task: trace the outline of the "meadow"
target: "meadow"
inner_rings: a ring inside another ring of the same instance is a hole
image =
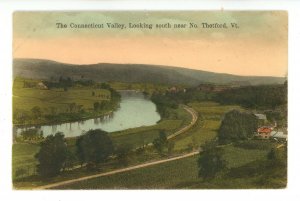
[[[68,118],[60,118],[59,114],[68,114],[75,116],[79,119],[89,118],[94,116],[98,116],[110,110],[98,112],[94,111],[94,102],[108,101],[112,98],[109,90],[90,87],[80,86],[71,87],[66,90],[62,88],[55,88],[46,90],[35,87],[24,87],[24,82],[30,83],[34,86],[37,86],[42,80],[32,80],[20,78],[15,78],[13,86],[13,112],[14,116],[13,120],[15,125],[38,124],[46,124],[52,122],[45,117],[51,115],[56,116],[56,121],[68,121]],[[32,109],[37,106],[40,110],[41,116],[33,119]]]
[[[191,157],[143,168],[129,171],[113,175],[100,177],[71,184],[57,187],[57,189],[168,189],[213,188],[257,188],[255,181],[259,178],[246,179],[236,178],[234,179],[230,178],[214,179],[210,181],[204,181],[198,177],[198,171],[197,162],[199,155]],[[229,167],[241,167],[254,161],[263,160],[266,158],[267,152],[264,150],[252,150],[237,148],[231,145],[222,148],[224,152],[224,157]]]
[[[199,117],[194,127],[193,127],[187,132],[185,134],[181,135],[174,139],[175,145],[174,150],[178,151],[182,150],[197,149],[206,142],[216,138],[218,129],[221,124],[222,116],[227,112],[231,110],[236,109],[242,110],[242,108],[238,106],[234,105],[221,105],[217,103],[213,102],[196,102],[188,104],[188,105],[198,112]]]

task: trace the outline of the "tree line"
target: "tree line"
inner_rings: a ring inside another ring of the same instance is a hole
[[[247,108],[262,109],[274,109],[277,107],[287,103],[287,81],[285,84],[279,85],[273,85],[251,86],[247,86],[238,88],[234,88],[221,92],[217,93],[214,100],[222,104],[237,104]]]
[[[111,139],[106,132],[99,129],[91,130],[80,136],[76,140],[75,147],[75,151],[71,150],[67,143],[63,133],[59,132],[54,135],[50,135],[45,138],[45,140],[40,143],[40,151],[34,156],[38,161],[37,170],[38,174],[43,178],[48,178],[56,176],[64,169],[73,168],[78,161],[82,165],[86,164],[86,166],[89,170],[98,168],[99,164],[103,163],[111,156],[115,153],[115,148]]]

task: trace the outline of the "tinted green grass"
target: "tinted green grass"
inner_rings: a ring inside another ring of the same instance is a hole
[[[34,157],[35,155],[39,150],[40,149],[39,145],[31,144],[25,144],[18,143],[20,144],[13,144],[12,155],[13,155],[12,160],[12,165],[13,177],[15,177],[15,171],[19,169],[23,169],[25,172],[25,173],[24,177],[26,174],[30,174],[31,173],[26,171],[32,171],[35,166],[36,166],[38,162],[37,161]]]
[[[193,181],[197,181],[197,157],[190,157],[184,159],[170,162],[148,167],[109,176],[107,176],[80,182],[69,185],[59,187],[58,189],[128,189],[126,188],[135,189],[153,189],[172,188],[177,185],[181,183]]]
[[[96,102],[100,102],[104,100],[110,100],[110,92],[105,89],[96,89],[92,87],[75,87],[69,88],[66,92],[62,89],[58,89],[44,90],[36,88],[24,88],[23,85],[24,79],[18,78],[14,80],[13,93],[13,111],[14,115],[20,113],[31,115],[31,109],[36,106],[40,108],[43,116],[48,115],[58,115],[64,113],[81,113],[81,116],[93,116],[98,115],[93,113],[93,104]],[[24,124],[34,124],[49,123],[47,119],[42,118],[34,120],[27,120]],[[74,103],[82,108],[79,110],[84,110],[86,114],[82,114],[82,112],[74,109],[74,111],[70,111],[70,104]],[[40,80],[31,80],[31,82],[38,83]],[[18,123],[16,120],[15,115],[14,118],[14,123]],[[103,113],[108,111],[102,111]],[[94,91],[94,95],[92,95]]]
[[[259,186],[257,182],[260,178],[260,176],[252,178],[248,178],[248,175],[244,175],[246,178],[232,178],[228,177],[218,178],[208,181],[204,181],[200,178],[198,178],[198,169],[197,162],[199,155],[178,160],[134,170],[109,176],[105,176],[97,178],[74,183],[73,184],[57,187],[57,189],[179,189],[186,188],[190,189],[197,188],[215,188],[219,189],[230,188],[263,188],[263,186]],[[259,150],[253,150],[238,148],[231,145],[221,148],[225,151],[223,156],[227,163],[227,168],[237,167],[241,167],[256,161],[265,160],[266,158],[266,152]]]
[[[226,106],[213,102],[196,102],[188,105],[198,112],[199,116],[198,120],[193,128],[192,127],[189,131],[175,139],[175,150],[179,151],[188,149],[197,148],[206,142],[216,138],[218,130],[221,124],[222,116],[227,112],[234,109],[242,109],[238,106]]]

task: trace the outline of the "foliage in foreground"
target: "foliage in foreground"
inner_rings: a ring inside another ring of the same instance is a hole
[[[83,135],[78,138],[76,142],[77,152],[78,157],[81,163],[81,164],[86,163],[88,164],[88,167],[92,167],[100,163],[105,161],[107,158],[113,154],[114,149],[112,141],[105,131],[103,131],[99,129],[94,129],[96,130],[91,130],[87,132]]]
[[[51,177],[55,176],[59,174],[61,169],[62,168],[67,157],[67,151],[68,153],[66,142],[65,144],[64,135],[61,133],[57,133],[53,136],[54,135],[47,136],[45,140],[41,142],[41,146],[40,150],[36,155],[37,160],[38,159],[39,163],[37,166],[37,170],[38,174],[44,178]]]
[[[198,173],[199,177],[201,177],[205,180],[209,180],[214,178],[217,174],[226,169],[226,161],[223,159],[222,154],[223,154],[221,149],[217,147],[217,143],[215,141],[211,141],[202,146],[203,151],[202,151],[198,160],[198,169],[199,167]]]

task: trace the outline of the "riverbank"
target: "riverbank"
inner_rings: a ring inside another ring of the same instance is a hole
[[[57,132],[63,132],[66,137],[72,137],[81,135],[82,133],[91,129],[101,129],[107,132],[112,132],[135,128],[145,126],[151,126],[156,124],[161,119],[159,115],[156,111],[156,107],[154,103],[150,100],[146,98],[140,93],[134,93],[133,95],[123,94],[117,110],[115,111],[111,111],[102,116],[95,118],[94,117],[83,120],[67,123],[52,124],[38,127],[39,132],[42,132],[44,137],[53,134]],[[24,129],[21,128],[17,128],[16,133],[20,134]]]
[[[41,89],[37,87],[41,82],[40,80],[36,80],[20,78],[15,78],[13,85],[13,125],[16,127],[27,127],[49,125],[72,122],[77,121],[100,117],[109,114],[114,111],[119,107],[120,99],[120,94],[116,91],[108,86],[106,88],[102,88],[97,85],[85,86],[73,86],[65,89],[61,88]],[[27,87],[29,82],[31,87]],[[23,84],[27,82],[27,86]]]
[[[62,124],[67,123],[73,123],[78,121],[82,121],[91,119],[100,118],[105,116],[110,115],[117,109],[118,109],[118,107],[114,109],[114,110],[106,112],[99,114],[93,114],[86,116],[85,115],[83,116],[74,117],[74,119],[68,120],[62,120],[50,122],[44,123],[26,124],[13,124],[14,127],[19,128],[26,128],[35,127],[46,126],[50,126]]]

